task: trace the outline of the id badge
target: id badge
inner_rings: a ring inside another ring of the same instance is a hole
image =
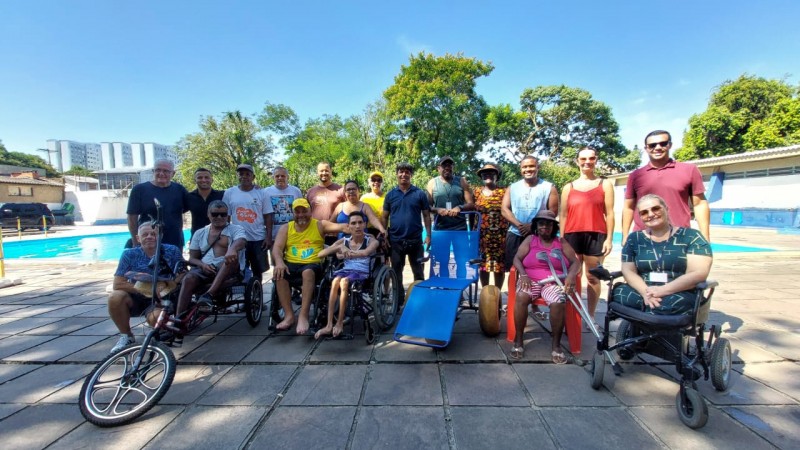
[[[651,272],[649,275],[649,281],[652,282],[663,283],[667,283],[668,281],[668,274],[664,272]]]
[[[447,203],[446,201],[446,205],[445,209],[449,210],[452,209],[452,202],[448,201]]]

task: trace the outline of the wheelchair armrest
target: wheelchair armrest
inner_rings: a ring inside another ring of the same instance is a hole
[[[622,276],[622,271],[617,271],[611,272],[607,269],[601,265],[598,266],[589,270],[589,272],[600,280],[605,281],[609,281],[613,280]]]
[[[719,284],[717,281],[713,280],[708,280],[701,282],[696,285],[696,289],[700,290],[704,290],[717,287]]]

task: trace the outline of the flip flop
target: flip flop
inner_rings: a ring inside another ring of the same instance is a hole
[[[509,354],[510,358],[516,360],[520,360],[523,358],[524,354],[524,348],[521,346],[512,346],[511,350]]]
[[[568,360],[564,353],[562,352],[552,351],[551,354],[553,363],[559,365],[567,364]]]

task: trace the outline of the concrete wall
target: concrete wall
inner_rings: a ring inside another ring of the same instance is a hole
[[[127,214],[126,213],[128,198],[115,196],[116,191],[102,190],[78,192],[68,192],[66,201],[74,204],[76,208],[75,215],[75,220],[91,225],[98,224],[103,224],[126,223]]]
[[[62,203],[64,198],[64,186],[37,185],[25,184],[2,183],[0,186],[0,203],[10,202],[11,203]],[[26,189],[31,189],[33,196],[16,196],[9,195],[9,187],[20,187]]]

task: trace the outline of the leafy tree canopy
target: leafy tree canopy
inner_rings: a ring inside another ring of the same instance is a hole
[[[78,165],[74,165],[68,170],[63,173],[66,175],[83,176],[88,177],[93,175],[92,171],[87,168]]]
[[[798,89],[789,85],[783,80],[773,80],[743,74],[738,79],[726,81],[715,90],[711,97],[706,111],[692,116],[689,120],[689,129],[684,133],[683,147],[675,153],[676,159],[689,160],[734,154],[761,149],[800,143],[800,98],[798,98]]]
[[[47,177],[54,177],[59,175],[58,171],[46,162],[41,157],[21,152],[8,151],[1,140],[0,143],[0,164],[7,165],[45,169]]]

